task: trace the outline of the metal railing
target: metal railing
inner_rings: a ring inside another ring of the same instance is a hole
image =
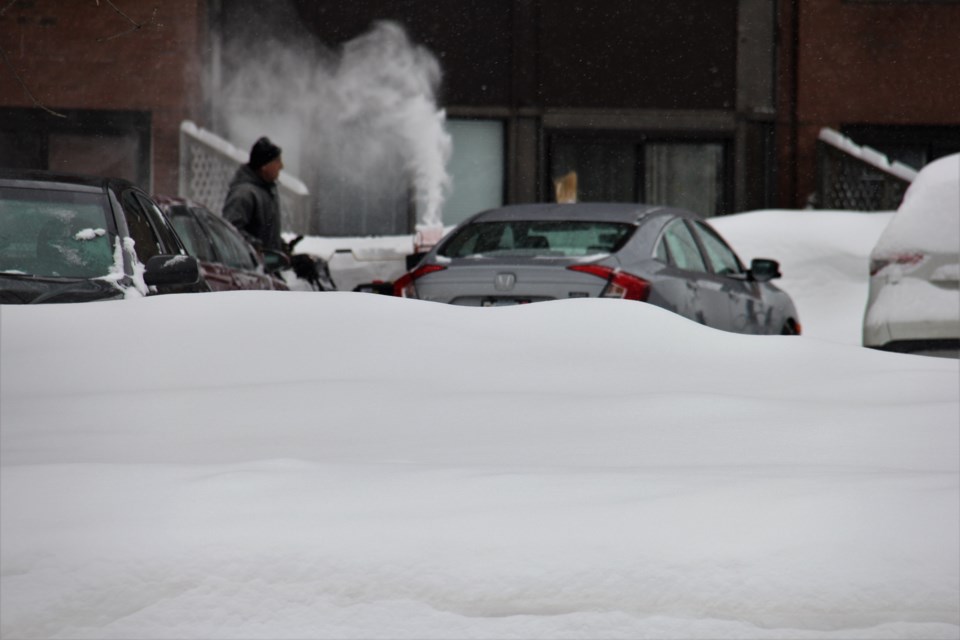
[[[230,182],[239,166],[247,162],[248,154],[211,132],[196,126],[193,122],[183,121],[180,130],[179,195],[201,203],[217,214],[221,213]],[[312,233],[311,216],[311,197],[304,183],[284,170],[277,181],[281,203],[282,230],[300,234]]]
[[[888,211],[897,209],[907,188],[917,174],[916,170],[896,161],[892,162],[883,154],[867,146],[860,146],[833,129],[825,128],[820,131],[817,146],[817,166],[816,207],[822,209],[834,209],[864,211]]]

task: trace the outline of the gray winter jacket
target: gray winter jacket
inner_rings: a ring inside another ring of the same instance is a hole
[[[223,208],[223,216],[237,228],[254,246],[264,249],[283,250],[284,245],[281,236],[281,222],[278,191],[276,184],[266,182],[245,163],[236,172],[231,182]]]

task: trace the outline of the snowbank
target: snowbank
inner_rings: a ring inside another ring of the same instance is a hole
[[[608,300],[575,300],[499,309],[465,309],[389,297],[347,293],[234,292],[0,310],[0,541],[0,629],[4,638],[957,638],[960,633],[960,440],[960,367],[956,361],[883,353],[808,338],[743,336],[710,330],[648,305]]]
[[[765,210],[715,218],[709,221],[731,244],[745,263],[756,257],[772,258],[780,261],[783,278],[773,282],[792,296],[799,314],[804,336],[859,346],[862,339],[862,320],[868,294],[870,252],[893,216],[892,212],[871,213],[823,210]]]

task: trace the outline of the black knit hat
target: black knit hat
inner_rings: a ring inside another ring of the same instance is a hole
[[[251,148],[248,165],[255,170],[259,169],[281,155],[281,148],[272,143],[267,137],[260,137]]]

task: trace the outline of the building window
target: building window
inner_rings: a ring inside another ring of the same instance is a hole
[[[443,221],[445,225],[455,225],[475,213],[502,205],[504,200],[504,122],[496,120],[447,119],[447,130],[452,138],[452,152],[448,167],[451,180],[451,190],[443,208]]]
[[[578,201],[639,202],[684,208],[706,216],[729,213],[728,197],[731,192],[728,173],[727,143],[721,140],[664,140],[591,138],[557,134],[553,137],[548,165],[551,177],[555,179],[572,171],[577,173]]]
[[[723,212],[724,194],[723,145],[719,143],[651,143],[644,146],[645,161],[642,170],[645,187],[643,201],[652,204],[676,206],[705,215],[716,215]]]
[[[135,132],[122,134],[62,133],[50,132],[48,139],[47,168],[53,171],[83,173],[109,177],[113,176],[125,178],[134,182],[139,178],[137,170],[140,147],[140,138]]]
[[[640,201],[636,176],[638,162],[637,145],[631,143],[605,139],[594,140],[571,138],[558,138],[554,143],[549,163],[551,178],[555,179],[572,172],[577,173],[577,199],[582,202],[623,202]]]
[[[151,185],[150,164],[151,116],[145,112],[124,112],[100,110],[61,110],[66,117],[55,117],[39,109],[8,108],[0,110],[0,167],[20,169],[36,169],[125,178],[149,190]]]

